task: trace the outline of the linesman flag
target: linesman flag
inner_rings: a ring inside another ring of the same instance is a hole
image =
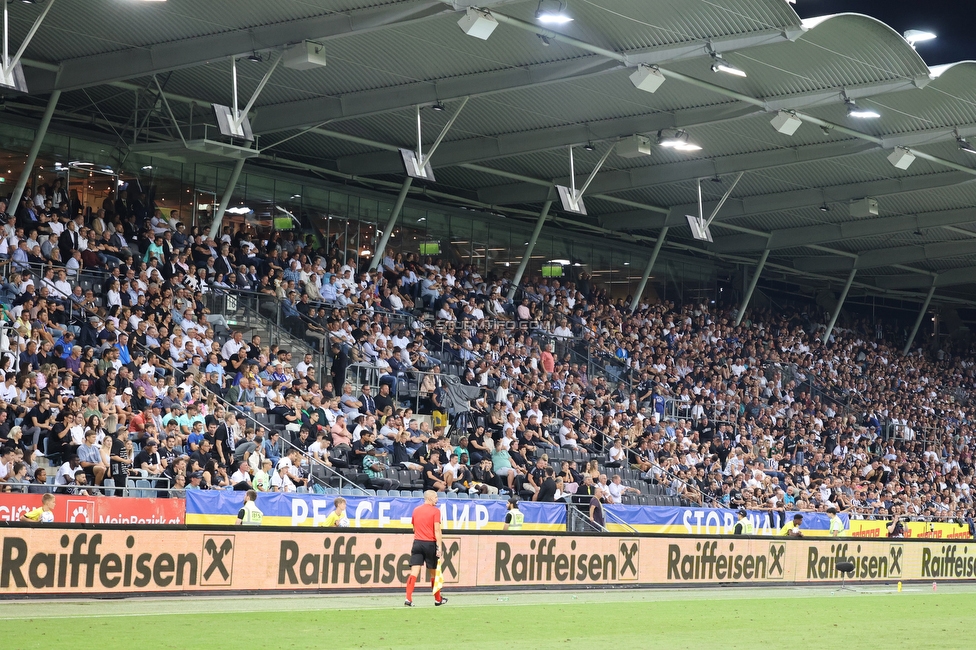
[[[444,584],[442,569],[442,560],[438,559],[437,567],[434,572],[434,576],[432,586],[432,593],[436,595],[442,588]]]

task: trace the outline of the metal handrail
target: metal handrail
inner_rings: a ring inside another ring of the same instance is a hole
[[[639,531],[630,524],[608,510],[604,507],[604,516],[608,522],[612,519],[615,524],[625,527],[628,531],[632,533],[637,534]]]
[[[350,480],[334,469],[300,448],[290,441],[282,437],[281,439],[283,450],[286,444],[288,448],[298,451],[300,455],[311,463],[315,463],[329,473],[335,476],[339,481],[340,489],[343,483],[348,483],[354,488],[359,490],[365,495],[369,494],[367,489]],[[313,473],[309,471],[309,478],[311,482],[318,482]],[[327,483],[324,487],[331,487]]]

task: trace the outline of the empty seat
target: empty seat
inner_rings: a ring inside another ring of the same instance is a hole
[[[139,479],[135,481],[136,492],[133,496],[148,498],[154,496],[155,492],[151,489],[152,487],[150,481],[143,479]]]
[[[423,483],[423,479],[419,470],[408,470],[409,478],[409,484],[412,489],[422,489],[424,485]]]

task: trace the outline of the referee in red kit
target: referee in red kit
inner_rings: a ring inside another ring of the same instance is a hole
[[[414,530],[414,541],[412,546],[410,563],[411,567],[411,572],[407,582],[405,606],[413,607],[413,592],[421,572],[421,568],[425,563],[428,570],[428,576],[433,590],[434,584],[434,574],[441,551],[442,536],[441,525],[441,514],[437,506],[438,497],[436,491],[429,490],[424,493],[424,504],[416,508],[412,515],[412,523]],[[439,606],[447,603],[448,599],[443,597],[439,589],[434,593],[435,605]]]

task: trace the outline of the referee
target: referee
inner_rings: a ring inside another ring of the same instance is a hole
[[[411,572],[407,582],[405,606],[412,607],[413,603],[412,598],[414,589],[421,572],[421,568],[425,563],[428,570],[428,576],[433,590],[434,584],[434,571],[441,553],[442,534],[441,529],[441,514],[437,506],[437,493],[431,489],[424,493],[425,503],[414,510],[412,516],[412,523],[414,530],[414,541],[412,546],[410,563],[411,567]],[[448,599],[443,597],[439,589],[434,593],[435,605],[439,606],[447,603]]]

